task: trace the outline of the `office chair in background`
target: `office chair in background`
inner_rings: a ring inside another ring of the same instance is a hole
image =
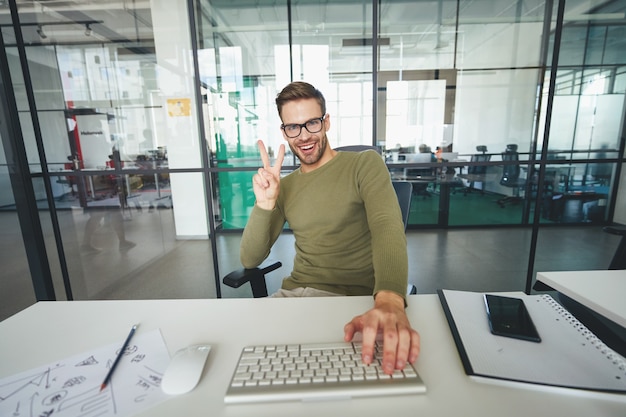
[[[238,288],[249,282],[251,287],[254,298],[267,297],[268,295],[266,279],[267,274],[281,267],[282,262],[270,259],[266,259],[262,264],[255,268],[248,269],[242,268],[231,272],[223,278],[223,283],[232,288]],[[410,211],[412,192],[412,183],[404,181],[392,181],[398,200],[402,214],[402,218],[405,229],[408,223],[408,219]],[[359,152],[365,150],[373,149],[380,153],[379,148],[362,145],[357,145],[335,148],[339,151],[354,151]],[[409,284],[407,290],[407,294],[416,294],[417,292],[415,285]]]
[[[584,170],[582,185],[593,185],[607,186],[612,183],[613,169],[613,163],[593,162],[595,163],[589,163],[585,165],[585,172]],[[609,145],[603,144],[599,152],[594,155],[594,158],[599,159],[604,159],[610,157],[607,153]]]
[[[521,170],[520,166],[516,164],[511,164],[507,165],[503,165],[503,169],[502,176],[500,180],[500,184],[513,189],[513,196],[506,196],[498,200],[497,203],[500,207],[504,208],[506,204],[520,203],[523,200],[520,196],[520,189],[526,186],[526,178],[520,178]],[[519,161],[519,155],[517,151],[517,144],[508,144],[506,150],[502,154],[502,161],[507,162],[515,162]]]
[[[484,192],[484,186],[486,178],[487,166],[481,165],[468,166],[468,173],[459,175],[459,176],[469,182],[468,186],[464,188],[464,196],[473,191],[477,191],[483,194]],[[489,162],[492,156],[485,153],[487,152],[487,147],[483,145],[477,145],[476,150],[481,153],[478,153],[471,156],[470,162]],[[476,182],[481,182],[481,189],[474,188]]]
[[[430,184],[433,183],[433,188],[436,187],[435,181],[436,173],[436,168],[429,167],[427,168],[410,168],[405,170],[405,173],[409,176],[416,178],[412,181],[414,195],[423,197],[424,199],[432,197],[428,189]],[[406,162],[435,162],[436,158],[428,145],[423,144],[419,146],[419,154],[415,155]]]

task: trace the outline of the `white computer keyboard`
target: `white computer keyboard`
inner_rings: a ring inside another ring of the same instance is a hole
[[[402,370],[398,370],[392,375],[384,374],[381,367],[382,357],[382,343],[377,343],[375,356],[371,365],[364,365],[361,359],[361,343],[336,343],[250,346],[243,349],[226,394],[225,403],[241,403],[308,400],[318,400],[386,395],[419,394],[426,392],[426,387],[413,366],[409,364]]]

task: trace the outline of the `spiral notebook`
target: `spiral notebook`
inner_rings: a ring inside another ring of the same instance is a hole
[[[514,297],[523,299],[541,338],[541,344],[494,335],[490,332],[482,293],[446,290],[439,290],[438,294],[467,375],[534,384],[615,393],[626,393],[626,359],[608,347],[549,295],[530,295],[515,293]]]

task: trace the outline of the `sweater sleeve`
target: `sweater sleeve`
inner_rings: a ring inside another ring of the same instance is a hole
[[[280,234],[285,223],[281,210],[277,208],[273,210],[265,210],[254,205],[248,221],[244,229],[240,246],[240,261],[245,268],[252,268],[258,266],[266,259],[270,252],[272,246]]]
[[[405,298],[408,279],[408,259],[406,237],[400,209],[395,191],[388,171],[380,156],[372,152],[365,152],[363,157],[367,159],[366,163],[362,164],[358,174],[360,191],[366,208],[367,219],[371,234],[372,254],[375,279],[374,294],[382,290],[387,290],[395,292]]]

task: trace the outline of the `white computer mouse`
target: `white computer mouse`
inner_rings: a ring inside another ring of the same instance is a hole
[[[161,383],[161,388],[166,394],[173,395],[177,395],[189,392],[195,387],[201,378],[206,360],[211,350],[211,345],[194,345],[178,350],[172,358],[163,376]]]

